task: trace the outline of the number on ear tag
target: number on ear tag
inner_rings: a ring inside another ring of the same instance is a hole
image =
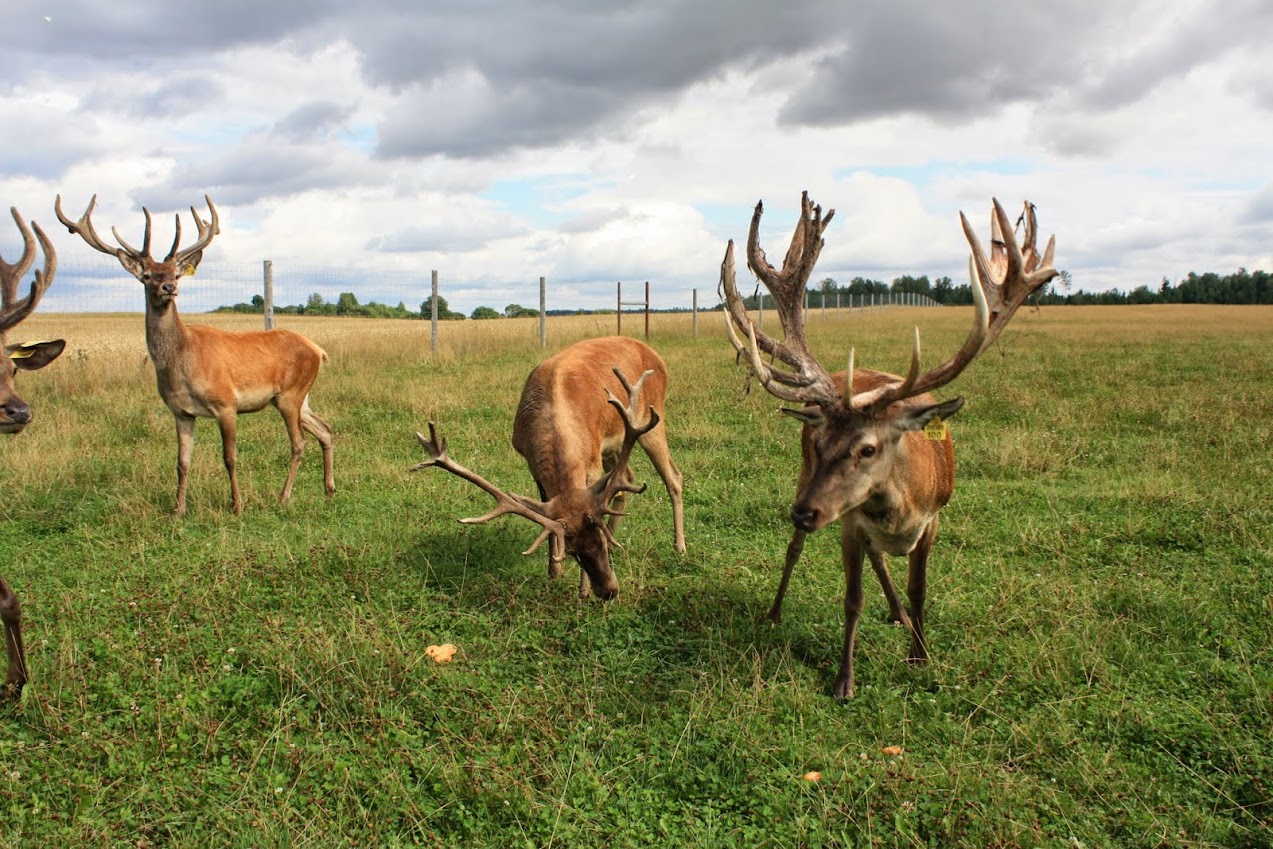
[[[947,428],[944,422],[938,417],[934,417],[924,426],[924,435],[930,440],[938,441],[946,439],[948,434]]]

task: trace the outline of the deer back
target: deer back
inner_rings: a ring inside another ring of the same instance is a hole
[[[618,397],[626,397],[626,391],[612,370],[616,367],[628,375],[639,375],[649,370],[654,372],[644,382],[640,400],[642,408],[651,407],[662,417],[669,379],[665,364],[656,352],[640,341],[627,337],[608,337],[578,342],[541,363],[527,378],[516,413],[512,441],[514,448],[523,456],[543,491],[543,496],[550,499],[567,490],[583,488],[596,481],[611,466],[612,456],[624,441],[624,422],[607,401],[606,389]]]

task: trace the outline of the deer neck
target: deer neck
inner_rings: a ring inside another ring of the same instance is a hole
[[[187,331],[179,316],[175,301],[171,301],[162,307],[156,307],[148,302],[146,314],[146,336],[148,352],[157,370],[163,370],[169,367],[186,347]]]

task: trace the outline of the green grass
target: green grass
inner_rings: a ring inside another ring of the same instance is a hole
[[[310,444],[290,506],[273,503],[287,463],[283,426],[272,411],[240,418],[239,461],[246,513],[232,515],[214,427],[200,423],[187,518],[173,519],[175,432],[146,366],[83,350],[21,381],[38,421],[0,444],[2,571],[24,602],[32,681],[20,704],[0,707],[0,846],[908,846],[1267,847],[1273,830],[1273,441],[1267,347],[1273,310],[1261,308],[1053,308],[1020,315],[1001,342],[943,394],[969,398],[953,423],[960,477],[930,563],[929,667],[914,670],[874,583],[858,638],[858,698],[841,704],[828,697],[841,643],[843,587],[835,532],[810,536],[779,627],[764,623],[790,530],[785,518],[798,465],[798,427],[764,394],[740,395],[742,379],[713,314],[691,339],[688,317],[660,321],[653,341],[672,373],[667,415],[672,452],[686,476],[687,558],[673,555],[670,505],[648,461],[638,452],[633,465],[650,490],[631,499],[615,561],[621,596],[611,604],[575,601],[576,571],[549,582],[544,557],[519,555],[538,530],[512,517],[472,528],[454,520],[487,511],[488,498],[450,474],[405,471],[422,457],[412,433],[435,417],[456,459],[510,489],[533,494],[535,484],[508,442],[520,383],[541,356],[529,332],[431,359],[365,333],[324,339],[322,323],[304,329],[334,355],[313,391],[313,407],[336,427],[337,496],[323,499],[318,446]],[[921,323],[929,363],[956,347],[970,315],[949,308],[810,320],[810,337],[826,363],[841,363],[851,339],[862,367],[905,368],[909,323]],[[423,651],[445,641],[460,647],[454,663],[437,667]],[[594,330],[550,322],[550,340],[569,340]]]

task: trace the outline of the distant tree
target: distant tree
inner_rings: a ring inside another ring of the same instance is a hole
[[[471,318],[476,320],[487,319],[493,319],[500,318],[501,314],[493,308],[485,306],[477,306],[471,314]]]
[[[359,305],[356,296],[351,292],[342,292],[338,297],[336,305],[336,315],[352,315],[357,314]]]
[[[1072,285],[1072,276],[1070,272],[1063,269],[1058,272],[1058,277],[1060,281],[1060,285],[1063,292],[1067,297],[1070,293]]]
[[[931,295],[939,303],[944,304],[951,303],[950,299],[953,286],[951,278],[947,276],[942,276],[937,278],[934,282]]]
[[[318,293],[313,293],[308,296],[306,303],[307,310],[310,309],[321,308],[325,303],[322,295]]]
[[[439,320],[462,320],[466,318],[463,313],[452,311],[449,307],[445,297],[438,296],[438,316]],[[420,304],[420,316],[426,319],[431,319],[431,298],[424,301]]]
[[[255,307],[262,309],[264,308],[264,299],[262,295],[258,294],[253,296],[251,300],[251,304]]]
[[[508,304],[504,310],[504,315],[511,318],[530,317],[535,317],[539,315],[538,310],[533,309],[516,304]]]

